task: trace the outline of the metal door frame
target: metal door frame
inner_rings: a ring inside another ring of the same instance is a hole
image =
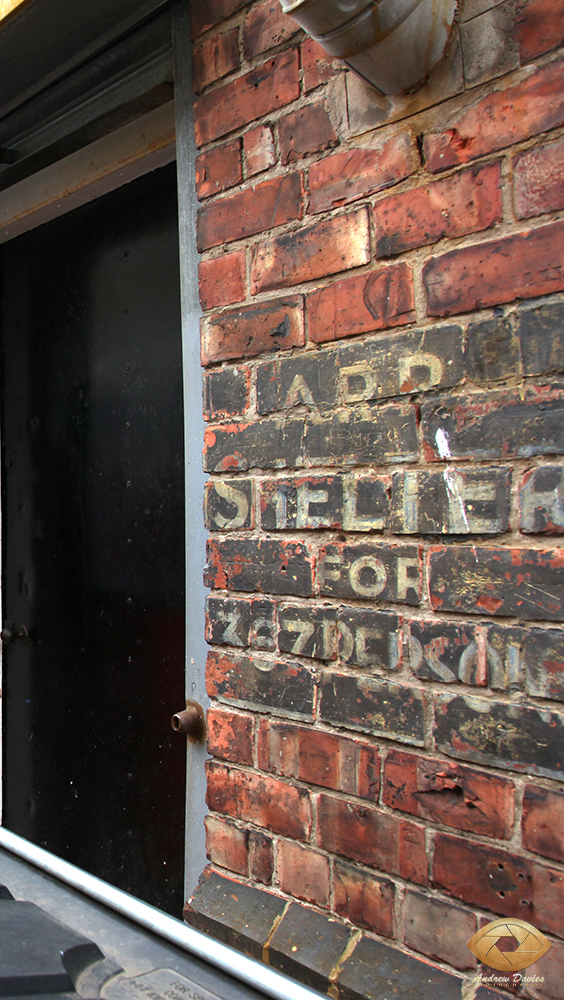
[[[195,147],[193,137],[190,30],[189,5],[183,0],[171,0],[175,99],[0,192],[0,244],[124,185],[136,178],[176,159],[178,188],[185,444],[185,492],[186,514],[185,558],[186,572],[185,653],[186,697],[206,705],[205,677],[206,645],[204,635],[205,590],[202,578],[205,561],[205,534],[202,510],[205,478],[202,465],[202,448],[204,427],[202,411],[199,328],[198,259],[195,243],[196,208],[195,165]],[[193,889],[206,863],[204,821],[205,813],[205,748],[187,742],[185,877],[185,894]]]

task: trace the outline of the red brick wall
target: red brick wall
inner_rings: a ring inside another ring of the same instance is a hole
[[[512,989],[539,1000],[562,996],[564,893],[563,695],[564,617],[564,403],[564,169],[563,2],[530,0],[519,7],[464,4],[448,57],[415,95],[383,97],[325,54],[280,11],[279,1],[193,0],[197,162],[205,415],[206,517],[209,529],[208,604],[209,777],[207,839],[211,869],[191,903],[189,919],[291,973],[344,998],[370,994],[358,985],[377,951],[417,978],[417,956],[431,961],[445,978],[417,996],[487,996],[471,983],[480,970],[465,943],[479,926],[499,915],[522,917],[549,935],[553,950],[531,973],[545,978]],[[254,937],[220,894],[255,912],[262,897],[274,915]],[[309,956],[299,928],[301,919],[316,927],[332,954]],[[222,900],[222,918],[206,896],[206,885]]]

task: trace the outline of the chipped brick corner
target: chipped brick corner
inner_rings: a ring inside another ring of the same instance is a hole
[[[553,946],[536,982],[519,987],[523,1000],[560,1000],[564,967],[564,542],[564,3],[560,0],[461,4],[448,56],[413,94],[383,97],[318,47],[270,0],[193,0],[200,275],[204,383],[207,555],[208,814],[206,825],[209,866],[186,907],[189,923],[339,1000],[378,1000],[399,990],[420,1000],[507,1000],[518,987],[489,980],[465,944],[478,928],[499,916],[524,918],[548,936]]]

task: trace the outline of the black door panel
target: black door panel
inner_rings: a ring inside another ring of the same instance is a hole
[[[29,629],[29,642],[17,638],[4,647],[4,825],[89,871],[170,912],[181,914],[183,873],[185,763],[182,742],[169,725],[184,696],[184,573],[183,426],[176,181],[174,165],[155,172],[2,247],[4,618]]]

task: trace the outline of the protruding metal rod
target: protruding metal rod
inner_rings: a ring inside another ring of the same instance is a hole
[[[186,735],[188,739],[195,743],[205,743],[206,730],[205,715],[202,706],[196,702],[188,701],[185,709],[172,716],[171,721],[172,728],[177,732]]]

